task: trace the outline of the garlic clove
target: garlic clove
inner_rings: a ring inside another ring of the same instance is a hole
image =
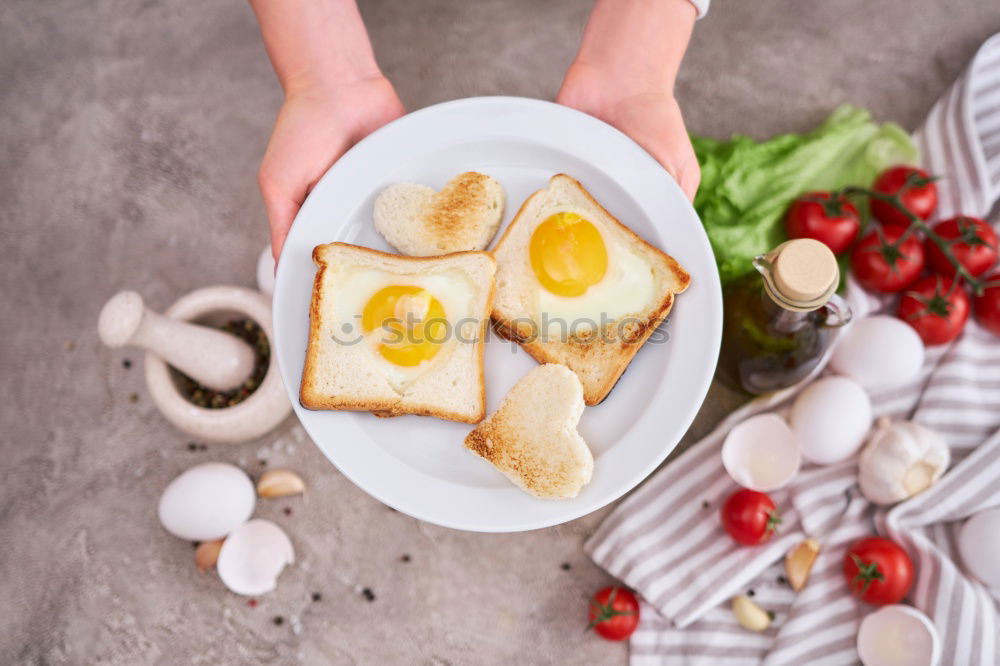
[[[902,481],[903,488],[908,496],[913,496],[925,490],[933,483],[936,470],[926,462],[922,461],[910,466],[904,474]]]
[[[223,539],[201,542],[195,552],[195,563],[199,571],[204,573],[215,567],[224,541]]]
[[[274,469],[266,471],[258,480],[256,488],[259,496],[265,498],[284,497],[303,493],[305,489],[304,481],[297,473],[287,469]]]
[[[758,632],[766,630],[770,626],[772,619],[772,614],[766,611],[748,597],[743,594],[733,598],[732,605],[732,609],[735,616],[740,625],[749,630]]]
[[[785,560],[786,577],[794,591],[801,591],[807,582],[809,574],[820,549],[819,543],[813,539],[806,539],[787,553]]]

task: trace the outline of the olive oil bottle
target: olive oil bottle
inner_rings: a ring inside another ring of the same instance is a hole
[[[726,384],[753,394],[767,393],[791,386],[807,376],[817,366],[832,339],[832,330],[847,323],[851,316],[850,307],[835,293],[839,280],[839,267],[833,254],[823,243],[810,239],[797,239],[783,243],[769,253],[756,257],[753,262],[757,272],[731,285],[724,291],[724,322],[718,374]]]

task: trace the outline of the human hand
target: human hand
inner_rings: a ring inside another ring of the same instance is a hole
[[[310,88],[300,89],[289,88],[279,113],[258,174],[258,182],[267,213],[271,235],[272,252],[276,260],[296,215],[309,192],[326,170],[352,146],[373,131],[404,114],[405,110],[390,82],[381,75],[329,89]]]
[[[693,201],[700,182],[700,169],[678,105],[670,89],[636,80],[630,81],[593,66],[577,63],[570,67],[556,98],[557,102],[596,117],[614,126],[638,143],[672,175],[687,197]]]

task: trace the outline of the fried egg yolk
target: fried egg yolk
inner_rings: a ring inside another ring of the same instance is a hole
[[[562,212],[550,216],[535,229],[530,240],[529,252],[531,265],[537,279],[550,293],[565,297],[573,297],[583,295],[589,287],[600,282],[607,271],[608,255],[604,241],[599,231],[591,222],[574,213]]]
[[[398,366],[413,367],[434,357],[439,351],[446,337],[447,326],[445,312],[440,302],[429,292],[421,287],[397,285],[382,288],[369,299],[362,313],[362,329],[367,336],[374,332],[378,351],[386,360]]]

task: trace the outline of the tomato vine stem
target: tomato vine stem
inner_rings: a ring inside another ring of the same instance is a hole
[[[955,269],[957,274],[968,283],[977,295],[981,295],[986,285],[972,275],[968,271],[955,257],[950,242],[939,235],[932,228],[903,205],[898,194],[886,194],[858,186],[848,186],[832,193],[832,196],[863,196],[890,204],[910,221],[910,225],[891,246],[897,248],[918,229],[939,248]]]

